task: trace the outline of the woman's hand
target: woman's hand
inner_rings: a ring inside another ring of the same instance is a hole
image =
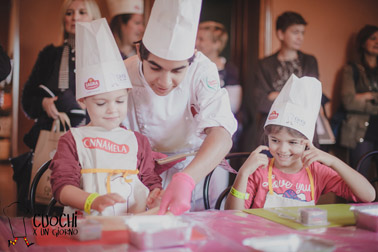
[[[364,93],[357,93],[356,95],[356,99],[361,100],[369,101],[374,100],[374,96],[372,92],[366,92]]]
[[[91,206],[91,209],[101,212],[107,207],[115,205],[117,203],[124,203],[127,201],[117,193],[110,193],[108,194],[102,195],[97,197],[93,202]]]
[[[149,194],[147,200],[147,207],[150,209],[159,206],[162,198],[162,195],[164,191],[159,188],[154,188]]]
[[[52,98],[43,98],[42,102],[42,106],[44,110],[45,110],[47,114],[50,118],[57,119],[59,114],[59,113],[56,107],[54,102],[59,98],[56,96]]]

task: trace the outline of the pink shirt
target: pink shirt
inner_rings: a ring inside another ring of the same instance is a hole
[[[277,195],[303,201],[311,201],[311,190],[310,181],[306,169],[302,169],[298,172],[294,174],[287,174],[278,169],[273,166],[272,179],[273,190]],[[314,201],[317,202],[320,196],[329,192],[334,192],[336,195],[355,202],[359,201],[358,199],[339,175],[332,169],[318,162],[314,162],[309,167],[314,180],[315,193],[315,197]],[[245,201],[245,208],[263,208],[265,203],[266,196],[269,190],[268,183],[268,167],[261,168],[260,166],[248,179],[247,192],[251,195],[249,199]]]
[[[78,158],[76,143],[71,132],[69,130],[67,133],[60,137],[56,154],[54,156],[49,168],[52,170],[51,179],[52,191],[55,199],[59,201],[60,192],[63,186],[70,185],[80,187],[81,169]],[[138,176],[141,181],[150,191],[156,188],[162,188],[161,178],[154,170],[155,166],[155,162],[153,158],[153,154],[148,139],[138,132],[134,132],[138,143],[137,166],[139,172]]]

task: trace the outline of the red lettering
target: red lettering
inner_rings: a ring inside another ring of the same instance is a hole
[[[120,153],[127,154],[129,151],[129,146],[125,144],[118,144],[114,142],[104,138],[97,138],[85,137],[82,141],[85,148],[94,149],[100,149],[110,153]]]

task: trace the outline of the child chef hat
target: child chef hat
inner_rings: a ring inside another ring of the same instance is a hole
[[[78,99],[102,93],[128,88],[132,88],[130,80],[120,53],[107,22],[105,18],[101,18],[90,22],[76,22],[76,29],[76,99]]]
[[[316,121],[319,113],[322,93],[321,83],[315,78],[311,77],[305,77],[299,78],[292,74],[275,100],[268,115],[264,128],[268,125],[279,125],[295,129],[305,135],[311,142],[313,139]]]
[[[144,8],[144,4],[143,0],[107,0],[107,4],[109,12],[111,19],[116,16],[122,14],[143,14]]]
[[[197,32],[201,7],[201,0],[156,0],[152,8],[150,17],[142,40],[144,45],[150,52],[159,57],[168,60],[175,60],[177,61],[189,59],[194,53],[196,36]]]

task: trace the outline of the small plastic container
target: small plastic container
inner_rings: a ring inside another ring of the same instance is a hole
[[[183,221],[180,217],[164,215],[163,216],[155,215],[153,216],[133,216],[126,219],[126,225],[129,230],[129,240],[132,245],[139,249],[152,249],[168,247],[181,246],[190,241],[192,230],[192,226],[188,223]]]
[[[74,238],[81,241],[96,240],[101,239],[102,235],[102,227],[101,223],[95,220],[87,219],[78,219],[77,224],[78,234],[73,236],[73,238]]]
[[[356,220],[356,224],[357,228],[366,229],[374,232],[378,232],[378,205],[370,205],[366,206],[360,206],[354,207],[350,210],[353,210]]]
[[[328,224],[327,215],[327,210],[322,209],[318,208],[301,208],[300,211],[300,223],[304,225],[311,226],[319,226],[326,225]]]

